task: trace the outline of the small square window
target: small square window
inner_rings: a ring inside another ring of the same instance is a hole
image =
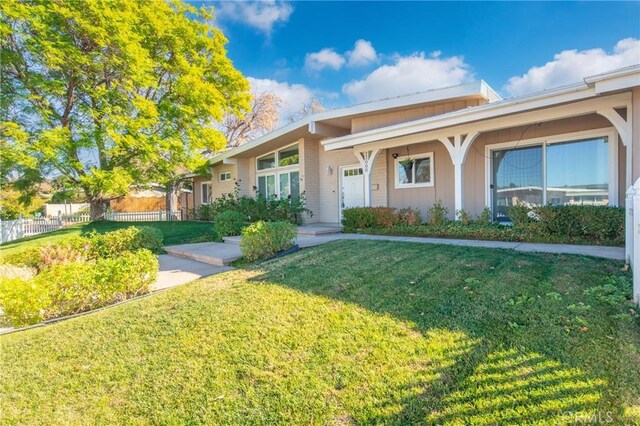
[[[225,172],[219,174],[219,181],[222,182],[230,181],[231,179],[231,172]]]
[[[278,151],[278,167],[284,167],[299,164],[299,149],[297,144],[292,146],[291,146]]]
[[[275,168],[276,164],[275,159],[275,153],[270,153],[257,159],[257,170],[263,170]]]
[[[396,181],[395,188],[401,188],[422,187],[433,186],[433,153],[426,154],[420,154],[413,156],[398,157],[395,161],[395,177]]]

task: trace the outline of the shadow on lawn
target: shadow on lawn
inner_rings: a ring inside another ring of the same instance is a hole
[[[546,312],[535,299],[527,306],[515,308],[506,302],[547,284],[557,276],[563,278],[573,273],[578,284],[582,278],[571,264],[557,266],[558,256],[520,254],[513,252],[415,244],[400,245],[387,242],[355,242],[340,241],[263,264],[264,271],[251,281],[265,281],[344,302],[356,304],[370,311],[390,315],[406,323],[429,342],[456,337],[441,348],[422,357],[413,377],[398,385],[397,393],[403,395],[402,401],[379,400],[376,412],[386,413],[374,419],[367,418],[366,422],[392,424],[430,423],[435,424],[519,424],[524,423],[561,424],[620,415],[619,411],[611,414],[601,400],[608,382],[576,367],[581,360],[572,360],[571,341],[564,336],[562,327],[552,327],[558,312]],[[359,424],[358,413],[350,412],[346,415]]]

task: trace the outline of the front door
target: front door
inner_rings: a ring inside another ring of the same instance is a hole
[[[357,165],[352,167],[344,167],[340,169],[341,182],[341,189],[340,194],[341,198],[340,203],[340,211],[346,208],[355,207],[360,207],[364,206],[364,180],[363,169]]]

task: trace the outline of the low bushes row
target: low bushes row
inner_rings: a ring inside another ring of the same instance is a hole
[[[239,188],[237,184],[233,193],[225,194],[215,199],[211,203],[201,205],[197,208],[196,215],[199,220],[206,220],[218,223],[218,215],[227,211],[234,211],[243,215],[245,221],[250,222],[265,221],[269,222],[282,221],[294,224],[301,224],[304,213],[312,217],[312,212],[306,208],[306,200],[303,193],[300,197],[292,198],[279,198],[275,196],[266,198],[261,196],[251,197],[239,195]]]
[[[523,205],[515,205],[508,208],[508,213],[513,226],[536,235],[544,236],[565,237],[569,239],[584,239],[599,244],[620,245],[624,243],[625,231],[625,209],[621,207],[576,205],[568,205],[558,206],[550,205],[535,207],[530,207]]]
[[[17,327],[38,323],[48,319],[61,317],[94,309],[121,301],[148,292],[150,285],[156,280],[158,269],[158,261],[151,251],[143,249],[138,251],[125,253],[116,258],[102,258],[87,262],[79,262],[57,263],[46,269],[31,279],[7,278],[0,280],[0,302],[5,320]]]
[[[269,222],[259,221],[248,226],[242,232],[242,239],[240,245],[241,251],[243,255],[247,260],[252,261],[267,258],[292,247],[295,243],[297,232],[296,226],[287,222]]]
[[[93,309],[148,292],[150,286],[157,277],[158,263],[154,253],[162,249],[163,235],[152,227],[131,227],[104,234],[95,233],[81,237],[70,237],[39,247],[31,247],[4,257],[5,266],[0,277],[0,303],[5,321],[14,326],[25,326],[46,320]]]
[[[392,235],[411,235],[415,236],[514,241],[611,245],[618,246],[624,244],[624,208],[601,206],[546,206],[530,208],[523,206],[515,206],[508,209],[513,226],[506,226],[491,222],[491,213],[488,208],[475,218],[463,210],[456,212],[456,221],[452,221],[448,218],[449,210],[439,202],[428,210],[427,219],[424,224],[419,210],[409,208],[397,210],[393,208],[379,207],[363,207],[344,209],[342,222],[346,232],[359,232]]]

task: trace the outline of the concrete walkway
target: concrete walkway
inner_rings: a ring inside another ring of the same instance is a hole
[[[152,291],[162,290],[184,284],[195,280],[204,277],[228,271],[235,268],[227,266],[216,266],[185,258],[166,254],[158,256],[159,264],[159,271],[157,281],[151,288]]]

